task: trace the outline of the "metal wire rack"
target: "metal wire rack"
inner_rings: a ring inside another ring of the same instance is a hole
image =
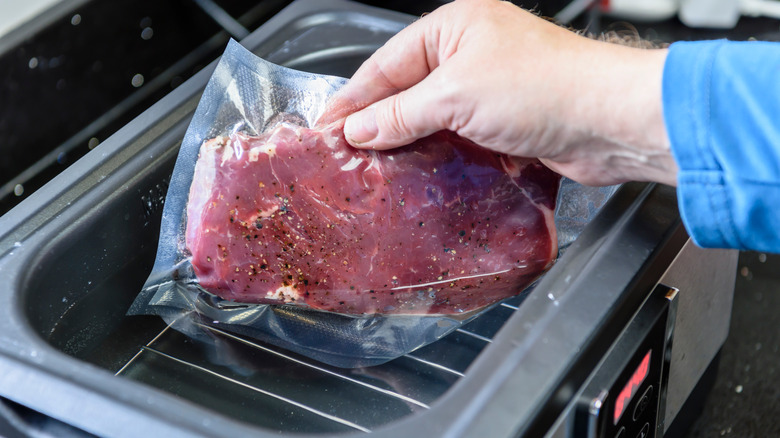
[[[369,433],[375,428],[419,411],[425,410],[467,372],[468,367],[520,304],[522,297],[516,297],[495,307],[470,323],[438,341],[385,364],[369,368],[346,369],[329,366],[290,352],[205,325],[200,326],[216,341],[207,343],[192,340],[168,326],[161,331],[117,371],[116,375],[127,377],[162,389],[223,414],[248,423],[275,431],[291,433],[327,433],[357,431]]]

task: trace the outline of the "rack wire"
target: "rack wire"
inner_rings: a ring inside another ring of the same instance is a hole
[[[345,369],[329,366],[291,352],[206,325],[199,326],[217,341],[208,345],[192,340],[168,326],[158,333],[118,370],[116,374],[149,384],[242,421],[277,431],[296,433],[316,433],[358,431],[369,433],[375,428],[419,411],[427,410],[432,403],[468,372],[467,368],[485,347],[492,342],[492,337],[517,309],[523,298],[517,297],[494,308],[465,326],[436,342],[385,364],[369,368]]]

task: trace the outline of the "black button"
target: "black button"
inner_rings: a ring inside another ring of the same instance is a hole
[[[650,426],[649,422],[646,422],[637,436],[637,438],[645,438],[649,437],[650,427]]]
[[[634,409],[632,417],[635,422],[647,408],[650,404],[653,393],[653,387],[654,386],[650,385],[643,394],[638,400]]]
[[[625,438],[625,434],[626,428],[622,426],[615,436],[615,438]]]

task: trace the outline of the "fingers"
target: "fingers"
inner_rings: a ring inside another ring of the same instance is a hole
[[[371,149],[387,149],[404,145],[443,129],[453,129],[451,122],[454,118],[454,107],[461,111],[463,106],[453,105],[452,92],[442,85],[437,71],[416,85],[406,90],[383,99],[347,117],[344,126],[345,139],[355,147]]]
[[[357,101],[373,102],[410,87],[421,81],[434,69],[438,66],[437,30],[438,22],[434,13],[413,23],[392,38],[380,48],[362,65],[344,88],[344,93]]]
[[[393,37],[364,62],[346,85],[332,98],[318,124],[327,124],[365,107],[372,103],[391,96],[416,84],[425,78],[438,64],[437,39],[439,21],[435,18],[440,12],[436,11],[411,24]]]

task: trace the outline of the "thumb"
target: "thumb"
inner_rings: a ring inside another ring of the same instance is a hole
[[[435,103],[440,100],[440,91],[431,89],[430,82],[427,78],[413,87],[379,101],[363,109],[348,116],[345,121],[344,130],[345,137],[350,144],[358,148],[373,149],[388,149],[404,145],[443,129],[449,129],[445,121],[452,118],[446,115],[453,107],[449,105],[439,105]]]

